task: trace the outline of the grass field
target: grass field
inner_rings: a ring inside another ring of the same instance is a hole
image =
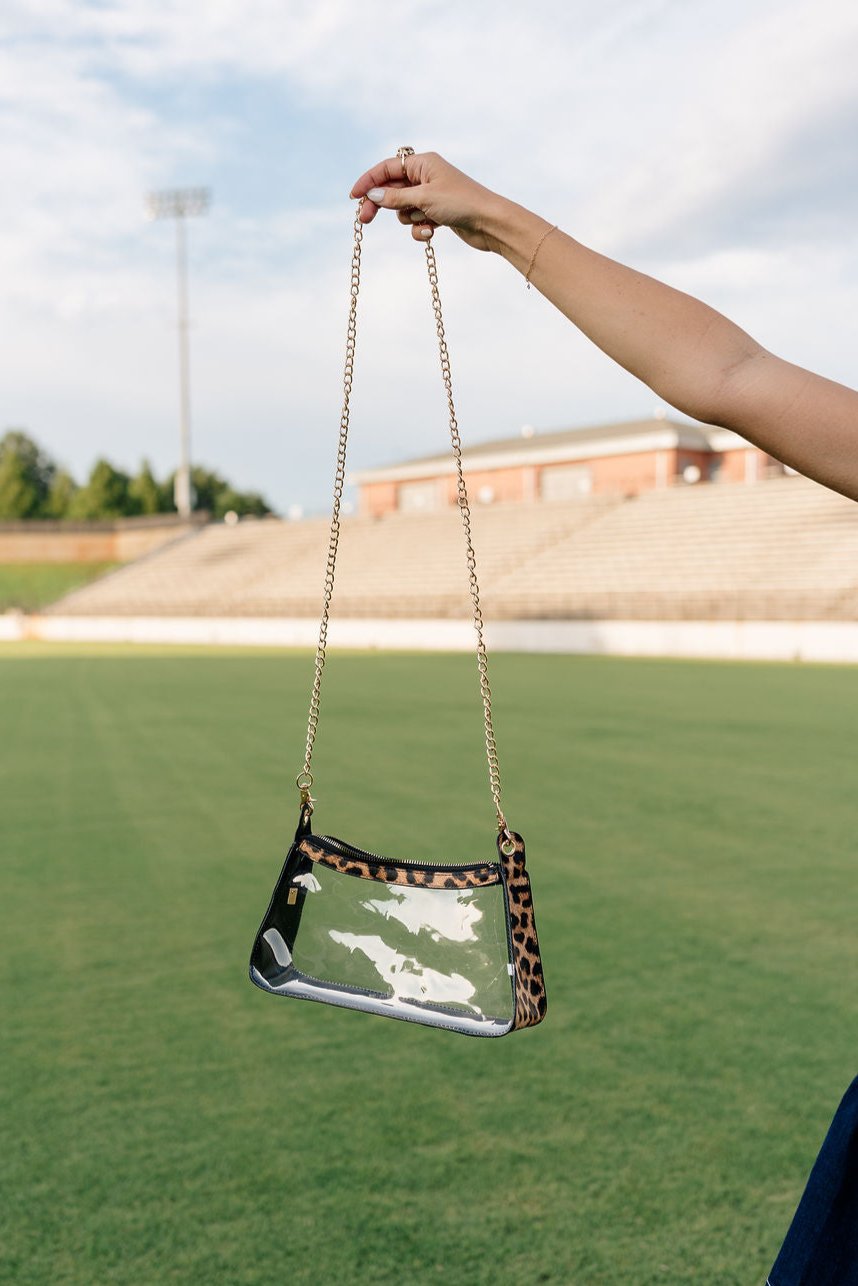
[[[92,563],[0,563],[0,612],[15,609],[27,612],[35,612],[65,594],[90,582],[120,564],[110,562]]]
[[[548,1021],[496,1043],[262,995],[246,979],[246,959],[295,821],[294,775],[300,767],[311,662],[307,654],[0,650],[3,853],[0,881],[3,1073],[0,1077],[0,1281],[91,1286],[442,1283],[448,1286],[646,1286],[650,1283],[762,1286],[836,1102],[858,1067],[858,949],[855,930],[857,669],[495,656],[492,673],[508,819],[527,839],[549,995]],[[316,762],[317,828],[392,855],[491,856],[493,840],[473,661],[465,657],[338,655],[329,657]]]

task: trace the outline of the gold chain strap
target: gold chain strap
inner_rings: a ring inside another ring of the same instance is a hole
[[[492,716],[492,696],[488,678],[488,665],[483,633],[483,622],[476,568],[476,561],[471,534],[470,510],[462,463],[461,442],[452,391],[451,371],[441,307],[436,260],[433,246],[427,241],[425,252],[439,347],[441,371],[447,399],[451,440],[457,472],[457,500],[462,520],[467,552],[467,563],[473,611],[473,622],[477,640],[477,656],[480,688],[484,711],[485,741],[489,773],[490,789],[497,816],[498,829],[508,839],[508,830],[500,800],[501,783]]]
[[[314,802],[310,792],[313,782],[311,762],[318,723],[322,673],[325,665],[329,611],[333,593],[336,562],[340,531],[340,512],[345,473],[350,401],[353,379],[363,228],[360,218],[361,201],[354,222],[354,245],[351,269],[350,299],[344,371],[344,396],[340,424],[331,525],[325,577],[323,607],[310,703],[304,766],[296,781],[303,806],[311,812]],[[425,252],[439,347],[441,371],[448,404],[450,434],[457,473],[457,501],[462,519],[466,545],[470,593],[473,607],[473,622],[477,640],[477,657],[480,689],[484,711],[485,741],[491,793],[497,816],[498,829],[507,845],[511,842],[500,799],[501,788],[499,766],[492,717],[492,696],[488,678],[488,664],[483,632],[484,627],[471,531],[470,509],[462,462],[461,442],[452,391],[451,371],[442,313],[434,248],[427,242]]]
[[[354,222],[354,245],[351,265],[350,298],[344,370],[344,394],[340,425],[330,533],[324,587],[323,608],[315,661],[315,670],[310,703],[304,765],[296,780],[300,793],[302,805],[312,811],[313,800],[310,791],[313,784],[311,762],[318,722],[322,673],[325,665],[329,611],[333,593],[336,561],[340,530],[340,509],[344,483],[349,422],[350,397],[352,388],[357,327],[357,305],[359,291],[363,226],[360,220],[361,201],[358,206]]]

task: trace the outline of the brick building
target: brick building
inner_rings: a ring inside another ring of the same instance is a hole
[[[752,481],[784,471],[782,465],[732,431],[713,426],[675,421],[660,413],[649,419],[543,433],[525,429],[520,437],[483,443],[463,450],[463,461],[471,502],[477,504],[517,501],[560,500],[598,493],[631,496],[650,489],[703,482]],[[428,512],[456,503],[456,472],[451,452],[354,473],[359,491],[360,514],[377,518],[393,511]]]

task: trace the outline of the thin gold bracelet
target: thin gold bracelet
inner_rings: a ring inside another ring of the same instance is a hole
[[[539,240],[531,256],[529,264],[525,275],[525,279],[528,289],[531,289],[530,277],[539,251],[543,243],[546,239],[553,231],[558,230],[558,225],[552,225],[542,236]]]

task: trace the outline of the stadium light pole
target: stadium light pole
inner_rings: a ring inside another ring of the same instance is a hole
[[[164,189],[150,193],[147,198],[147,210],[152,219],[174,218],[176,230],[176,258],[179,358],[180,464],[175,476],[174,501],[179,514],[189,518],[193,507],[193,493],[191,481],[191,423],[187,247],[186,218],[206,214],[211,202],[210,190],[205,188]]]

